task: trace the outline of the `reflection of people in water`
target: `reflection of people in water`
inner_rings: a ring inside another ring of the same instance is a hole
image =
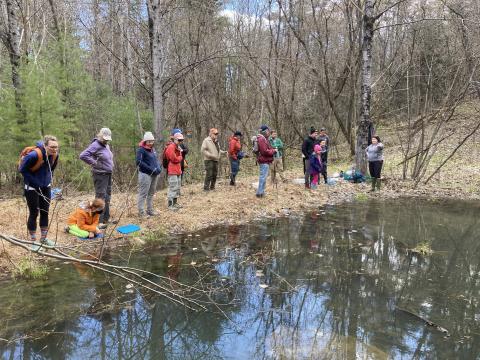
[[[167,275],[170,279],[174,280],[178,280],[181,270],[181,264],[183,256],[183,253],[181,252],[181,248],[180,244],[170,244],[171,246],[166,257],[167,269]]]
[[[233,247],[233,248],[238,246],[239,242],[239,237],[240,229],[238,225],[229,225],[227,231],[227,241],[229,245],[229,246]]]

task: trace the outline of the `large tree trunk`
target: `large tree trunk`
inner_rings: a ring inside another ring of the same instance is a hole
[[[362,58],[362,69],[361,102],[361,113],[357,123],[356,144],[356,152],[355,159],[356,169],[365,174],[367,169],[367,162],[365,150],[368,145],[368,133],[371,122],[370,112],[371,104],[371,88],[372,66],[372,54],[373,28],[375,20],[374,13],[374,4],[373,0],[366,0],[364,8],[363,25]]]
[[[163,112],[164,108],[163,97],[163,84],[165,68],[165,46],[166,38],[164,28],[163,20],[164,13],[161,8],[162,2],[161,0],[147,0],[149,23],[149,33],[151,50],[152,72],[153,102],[153,112],[154,116],[153,127],[153,131],[158,142],[161,148],[164,142],[162,136],[164,128]]]
[[[20,32],[17,14],[19,10],[16,1],[12,0],[6,0],[7,18],[7,31],[4,37],[5,41],[5,45],[9,52],[10,64],[11,64],[12,82],[15,93],[15,104],[18,112],[18,116],[17,120],[18,124],[23,124],[26,120],[25,112],[22,105],[22,85],[19,72],[21,59],[20,52]]]

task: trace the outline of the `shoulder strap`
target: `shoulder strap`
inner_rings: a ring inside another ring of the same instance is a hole
[[[34,172],[38,171],[43,164],[44,163],[43,154],[40,148],[39,147],[35,147],[33,150],[37,153],[37,160],[35,164],[30,168],[30,171]],[[56,159],[56,156],[55,157]]]

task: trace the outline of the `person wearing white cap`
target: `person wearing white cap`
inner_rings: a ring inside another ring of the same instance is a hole
[[[173,141],[169,144],[165,150],[164,155],[168,161],[167,172],[168,178],[168,191],[167,195],[168,201],[168,209],[174,211],[175,211],[182,207],[177,202],[180,193],[181,183],[181,176],[182,172],[181,168],[182,154],[183,149],[180,146],[184,139],[183,135],[180,133],[175,133],[173,137]]]
[[[110,149],[108,142],[112,140],[112,134],[110,128],[101,128],[96,137],[86,149],[80,154],[79,158],[91,167],[95,191],[95,197],[105,200],[105,207],[103,212],[100,217],[99,229],[105,229],[110,217],[109,207],[111,195],[112,175],[114,165],[113,158],[113,154]]]
[[[154,147],[155,138],[151,132],[145,132],[142,142],[140,141],[136,154],[136,164],[138,168],[138,208],[139,216],[141,217],[145,215],[144,206],[146,201],[147,208],[146,215],[151,216],[157,215],[157,213],[153,208],[153,199],[156,189],[158,176],[161,171],[161,169],[157,154]]]

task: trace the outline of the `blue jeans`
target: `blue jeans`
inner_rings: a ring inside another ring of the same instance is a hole
[[[265,191],[266,181],[268,176],[269,170],[269,164],[259,164],[259,183],[258,188],[256,194],[259,195],[263,195]]]
[[[232,181],[235,181],[236,175],[237,175],[239,171],[240,161],[238,160],[230,159],[231,172],[231,176],[230,177]]]

